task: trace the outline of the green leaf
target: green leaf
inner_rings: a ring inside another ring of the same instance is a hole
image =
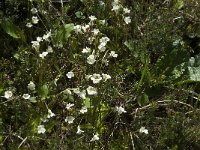
[[[83,14],[81,11],[77,11],[75,14],[77,18],[84,19],[85,19],[85,15],[84,17]]]
[[[144,93],[138,97],[137,102],[139,106],[143,106],[147,104],[149,101],[148,95]]]
[[[41,85],[40,91],[40,95],[42,98],[43,99],[47,98],[49,92],[48,87],[45,83],[42,87]]]
[[[177,76],[178,73],[179,81],[180,82],[200,82],[200,55],[196,55],[198,56],[192,57],[190,58],[188,62],[185,62],[181,64],[176,67],[175,68],[173,71],[173,75],[176,76]]]
[[[14,38],[19,39],[23,39],[21,40],[25,41],[25,37],[23,33],[20,28],[15,25],[10,21],[8,19],[4,19],[6,20],[2,21],[1,26],[4,31],[9,35]]]
[[[140,53],[139,50],[136,49],[136,45],[135,45],[134,41],[125,41],[124,44],[131,52],[133,55],[133,56],[137,58],[138,57]]]
[[[91,108],[92,107],[91,104],[90,98],[86,98],[86,100],[85,98],[83,102],[84,106],[86,106],[87,108]]]
[[[74,24],[65,24],[65,25],[61,27],[58,29],[57,30],[55,34],[54,40],[54,44],[58,47],[61,47],[62,48],[65,43],[66,41],[67,43],[67,39],[71,36],[71,32],[72,32],[74,28]]]
[[[37,102],[36,97],[33,97],[29,98],[29,99],[31,103],[36,103]]]
[[[176,72],[176,78],[174,75],[173,77],[175,68],[183,63],[188,61],[189,59],[189,52],[187,50],[181,49],[173,49],[171,50],[167,50],[166,54],[159,59],[158,60],[154,67],[152,71],[152,75],[153,75],[157,78],[167,81],[171,81],[177,79],[178,76],[180,76],[178,72]]]
[[[184,1],[182,0],[175,0],[175,8],[177,9],[181,9],[184,5]]]

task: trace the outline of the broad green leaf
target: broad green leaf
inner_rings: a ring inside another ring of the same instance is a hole
[[[175,77],[179,78],[179,82],[200,82],[200,56],[198,55],[194,57],[191,57],[188,62],[185,62],[181,64],[174,68],[173,73],[174,77]]]
[[[175,68],[183,63],[188,61],[189,59],[189,52],[187,50],[181,49],[171,49],[173,50],[168,50],[165,55],[160,58],[155,65],[155,66],[152,71],[152,74],[156,77],[166,81],[170,81],[170,82],[180,76],[178,72],[176,70],[176,78],[174,75],[175,71],[174,73]],[[181,71],[180,69],[179,71]]]
[[[74,24],[64,24],[66,25],[59,27],[61,28],[58,28],[55,34],[54,40],[54,44],[58,47],[63,47],[63,46],[67,40],[71,35],[71,31],[72,32],[74,28]]]
[[[14,38],[19,39],[23,39],[21,40],[25,41],[25,37],[23,33],[20,28],[15,25],[10,21],[5,19],[6,20],[2,21],[1,26],[4,31],[8,34]]]
[[[147,55],[146,52],[140,49],[139,49],[134,41],[130,40],[131,41],[125,41],[124,44],[130,51],[132,55],[136,58],[140,58],[139,59],[143,64],[145,64],[148,58],[147,59]]]
[[[91,106],[91,103],[90,98],[86,98],[86,100],[85,98],[83,102],[84,106],[86,106],[88,108],[92,107]]]
[[[42,98],[43,99],[44,99],[48,96],[49,90],[47,85],[45,83],[42,87],[41,85],[40,91],[40,95]]]
[[[136,46],[134,42],[135,41],[125,41],[124,44],[131,52],[133,55],[133,56],[137,58],[139,56],[139,52],[140,51],[136,50]]]

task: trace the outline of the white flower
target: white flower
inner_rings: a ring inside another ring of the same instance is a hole
[[[107,37],[102,37],[100,40],[101,45],[104,46],[106,45],[108,41],[109,41],[111,40]]]
[[[89,55],[87,59],[87,63],[90,64],[94,64],[96,60],[94,55]]]
[[[87,89],[88,96],[89,95],[96,95],[97,93],[97,89],[91,86],[90,85]]]
[[[80,126],[78,124],[77,131],[76,133],[79,134],[83,133],[84,131],[80,129]]]
[[[48,53],[52,53],[53,51],[52,47],[50,46],[48,46],[47,51]]]
[[[74,77],[74,73],[71,71],[67,73],[66,76],[70,79]]]
[[[86,99],[86,91],[85,90],[81,91],[79,94],[78,92],[78,96],[82,98],[82,99]]]
[[[99,140],[99,138],[97,134],[96,133],[90,141],[93,142],[91,141],[95,141]]]
[[[143,133],[148,134],[148,130],[144,127],[141,127],[139,130],[140,133]]]
[[[91,45],[92,43],[95,39],[95,37],[91,36],[93,37],[89,37],[88,40]]]
[[[101,75],[100,74],[96,74],[96,73],[92,75],[90,79],[92,80],[94,84],[95,84],[99,83],[102,79]]]
[[[102,44],[102,42],[98,47],[98,50],[99,48],[100,52],[104,52],[106,50],[105,43]]]
[[[74,123],[72,122],[76,119],[72,116],[67,116],[65,120],[65,122],[70,123],[68,124]]]
[[[29,90],[34,91],[36,86],[35,85],[31,80],[27,87]]]
[[[115,53],[115,51],[111,51],[110,54],[111,57],[116,57],[114,58],[118,57],[118,54]]]
[[[40,56],[43,60],[46,55],[47,57],[48,52],[41,52],[43,53],[39,54],[39,58]]]
[[[97,18],[94,16],[89,16],[90,21],[95,21]]]
[[[31,23],[27,23],[26,26],[26,27],[31,28],[33,25]]]
[[[38,130],[38,134],[43,133],[41,134],[45,133],[46,129],[45,130],[44,125],[39,125],[37,129]]]
[[[88,111],[86,106],[83,106],[80,111],[80,113],[84,114],[85,113]]]
[[[47,118],[51,118],[52,117],[56,115],[49,109],[48,108],[48,113]]]
[[[73,103],[69,103],[66,105],[66,109],[69,110],[71,109],[72,106],[73,108],[74,104]]]
[[[83,53],[90,53],[91,51],[91,49],[87,47],[83,49],[82,52]]]
[[[23,97],[25,99],[29,99],[30,97],[30,95],[28,94],[23,94],[22,98]]]
[[[74,26],[74,30],[76,34],[77,33],[78,35],[78,33],[82,33],[81,29],[81,25],[78,25]]]
[[[130,10],[127,8],[123,8],[124,13],[126,14],[130,13]]]
[[[126,24],[132,23],[131,22],[131,18],[129,17],[125,17],[124,20]]]
[[[37,24],[39,21],[38,17],[37,16],[33,16],[32,18],[32,22],[33,24]]]
[[[5,90],[4,95],[3,97],[7,99],[11,98],[13,95],[12,91],[6,91]]]
[[[115,5],[119,3],[119,0],[113,0],[115,1],[111,4],[114,5]]]
[[[103,6],[106,4],[102,1],[99,1],[99,3],[102,7]]]
[[[35,8],[32,8],[31,11],[32,14],[35,14],[39,11]]]
[[[42,38],[44,39],[42,40],[48,41],[48,40],[51,35],[51,31],[50,31],[46,34],[44,34]]]
[[[107,74],[102,73],[103,78],[106,82],[108,79],[111,79],[111,76]]]
[[[118,113],[119,114],[126,113],[125,109],[124,108],[120,106],[121,107],[116,106],[116,110]]]
[[[84,32],[88,31],[86,30],[91,26],[88,25],[83,26],[81,27]]]
[[[92,31],[94,35],[98,35],[99,31],[100,33],[99,29],[93,29]]]
[[[31,41],[32,45],[33,48],[37,50],[39,49],[40,45],[41,44],[37,41]]]
[[[40,42],[42,41],[42,37],[37,37],[37,41]]]
[[[117,4],[114,4],[112,9],[110,10],[117,12],[120,8],[121,7]]]

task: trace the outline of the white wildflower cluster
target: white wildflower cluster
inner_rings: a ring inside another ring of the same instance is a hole
[[[78,88],[72,88],[73,93],[74,93],[80,97],[82,99],[86,99],[86,95],[88,94],[89,95],[96,95],[97,93],[97,89],[91,86],[89,86],[85,89],[87,90],[80,90],[79,86]]]
[[[76,34],[80,34],[78,33],[82,34],[88,31],[90,27],[90,25],[88,24],[84,25],[76,25],[74,26],[74,30]]]
[[[37,16],[38,11],[36,7],[35,9],[34,6],[31,10],[31,12],[34,16],[33,15],[30,23],[29,21],[26,25],[26,27],[30,28],[34,25],[32,24],[36,24],[40,21],[39,20]]]
[[[131,17],[129,16],[125,16],[129,14],[130,14],[130,9],[127,8],[123,8],[123,12],[124,16],[123,14],[124,21],[126,24],[130,24],[131,22]]]
[[[102,53],[102,55],[104,55],[103,59],[100,60],[107,66],[109,61],[108,60],[106,56],[107,56],[106,48],[107,44],[110,40],[107,36],[100,36],[103,35],[98,28],[97,28],[95,23],[98,21],[103,25],[105,24],[105,20],[99,20],[94,16],[89,16],[90,23],[81,25],[76,25],[74,26],[74,30],[76,34],[82,34],[87,33],[85,36],[91,35],[88,37],[88,41],[90,45],[94,43],[95,46],[97,41],[98,41],[98,45],[97,48],[93,49],[89,46],[84,47],[81,52],[83,54],[87,56],[86,62],[90,65],[92,65],[96,63],[99,59],[100,53]],[[111,57],[117,58],[116,57],[119,55],[114,52],[116,51],[111,51],[108,56],[108,58]],[[118,3],[118,1],[116,1],[112,4],[115,5],[119,4]],[[104,54],[101,52],[105,52],[105,54]],[[126,12],[128,11],[127,9]]]
[[[35,41],[31,41],[32,45],[32,49],[33,48],[37,51],[39,51],[40,47],[40,42],[45,41],[49,41],[49,39],[51,36],[51,31],[48,32],[41,37],[37,37]],[[48,46],[47,50],[42,52],[42,53],[39,54],[39,57],[43,59],[49,54],[47,53],[52,53],[53,51],[52,47],[50,46]]]
[[[86,77],[87,81],[89,78],[93,83],[94,84],[100,83],[101,80],[108,81],[106,80],[111,79],[111,76],[107,74],[102,73],[102,75],[94,73],[93,75],[87,75]]]
[[[114,0],[112,3],[112,11],[116,11],[114,12],[118,13],[120,9],[123,9],[123,17],[124,21],[126,24],[130,24],[131,22],[131,17],[126,15],[129,14],[130,14],[130,9],[126,8],[127,7],[123,8],[124,7],[120,4],[119,0]]]
[[[102,52],[106,51],[106,46],[108,41],[109,43],[110,39],[107,37],[102,37],[99,41],[100,43],[98,47],[99,51]]]
[[[114,0],[112,3],[112,9],[110,10],[117,12],[118,12],[121,7],[121,3],[120,5],[119,0]]]

